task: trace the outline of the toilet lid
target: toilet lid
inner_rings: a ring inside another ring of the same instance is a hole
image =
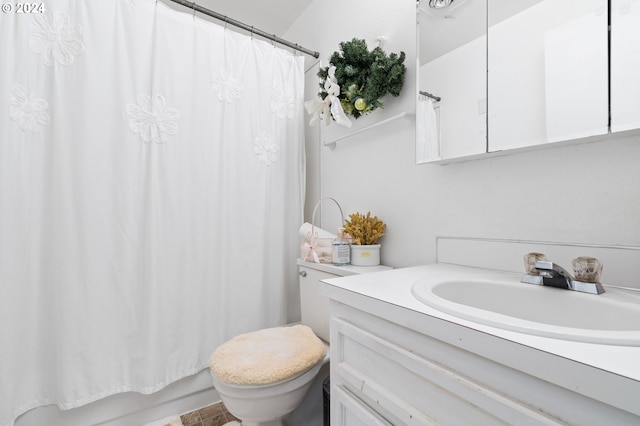
[[[302,325],[270,328],[236,336],[218,347],[211,356],[210,363],[211,373],[220,381],[232,384],[255,385],[274,383],[297,375],[311,368],[325,357],[326,350],[324,345],[308,326]]]

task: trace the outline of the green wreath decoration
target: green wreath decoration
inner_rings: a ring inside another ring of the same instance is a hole
[[[383,108],[383,103],[379,100],[386,95],[398,96],[403,86],[406,67],[403,63],[406,56],[404,52],[387,54],[380,46],[369,51],[365,40],[355,38],[349,41],[339,43],[340,50],[333,53],[330,59],[330,66],[320,69],[317,75],[321,78],[319,96],[324,101],[328,95],[325,89],[325,82],[330,75],[329,70],[331,66],[335,66],[335,78],[340,87],[340,94],[337,96],[346,115],[351,115],[356,119],[378,108]]]

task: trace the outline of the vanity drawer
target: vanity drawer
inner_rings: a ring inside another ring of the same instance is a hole
[[[345,389],[393,425],[463,424],[484,425],[509,424],[564,424],[475,381],[443,365],[421,356],[341,318],[333,318],[331,326],[336,340],[332,340],[332,383]]]

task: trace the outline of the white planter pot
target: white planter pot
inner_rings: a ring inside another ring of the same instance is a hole
[[[380,265],[380,244],[370,245],[359,245],[351,244],[351,264],[355,266],[375,266]]]

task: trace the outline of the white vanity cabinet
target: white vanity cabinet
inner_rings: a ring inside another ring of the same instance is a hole
[[[466,425],[566,425],[640,425],[640,382],[578,362],[420,312],[415,301],[411,299],[410,288],[393,281],[401,271],[365,282],[362,277],[354,281],[350,278],[327,281],[323,289],[329,296],[331,315],[331,424],[335,426],[372,425],[426,425],[433,424]],[[390,299],[385,300],[381,283],[386,280]],[[406,306],[399,293],[408,292]],[[361,292],[362,287],[371,291]]]

